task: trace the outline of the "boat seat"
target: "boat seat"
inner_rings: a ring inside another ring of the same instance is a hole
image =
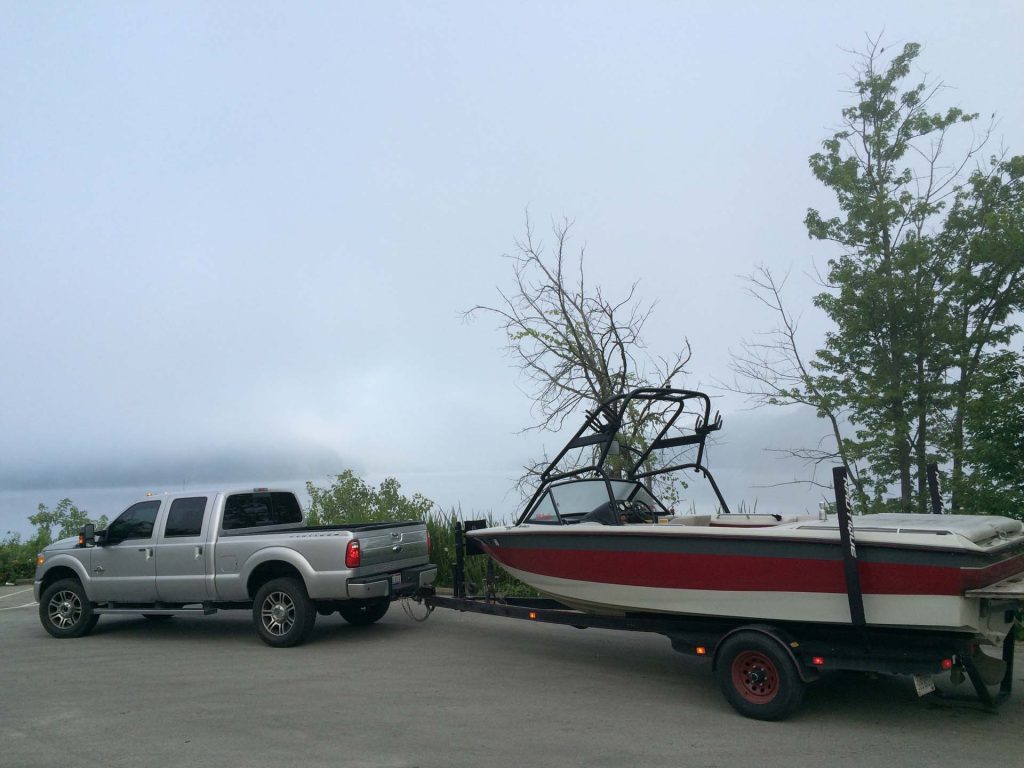
[[[609,501],[603,503],[589,512],[579,519],[579,523],[590,522],[596,522],[605,525],[620,525],[617,511],[615,505]]]
[[[711,523],[711,515],[680,515],[667,520],[669,525],[704,526],[709,526]]]

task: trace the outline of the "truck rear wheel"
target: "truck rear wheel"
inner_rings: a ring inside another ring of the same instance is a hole
[[[762,634],[744,631],[727,639],[717,655],[717,673],[720,686],[729,703],[742,715],[758,720],[781,720],[793,712],[802,701],[805,686],[791,657],[775,640]]]
[[[71,638],[84,636],[92,631],[99,619],[86,595],[81,583],[75,579],[68,578],[56,581],[43,591],[39,604],[39,616],[42,624],[48,633],[57,638]]]
[[[386,598],[377,600],[368,600],[350,601],[340,604],[337,612],[349,623],[356,626],[362,626],[369,625],[381,619],[387,612],[390,606],[390,601]]]
[[[260,639],[271,647],[289,647],[297,645],[307,638],[312,630],[316,616],[315,606],[309,598],[303,583],[292,576],[270,580],[257,591],[253,605],[253,620]]]

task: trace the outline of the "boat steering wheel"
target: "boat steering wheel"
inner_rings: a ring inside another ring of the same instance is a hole
[[[657,516],[655,512],[647,502],[639,499],[629,501],[620,501],[618,505],[619,519],[622,524],[636,524],[647,523],[652,524],[657,522]]]

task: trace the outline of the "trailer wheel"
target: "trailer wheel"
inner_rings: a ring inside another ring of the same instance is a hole
[[[366,601],[350,601],[339,604],[338,613],[349,623],[356,626],[365,626],[374,623],[382,618],[387,612],[390,606],[389,600],[385,598],[380,600]]]
[[[718,653],[717,672],[720,686],[729,703],[743,716],[762,720],[781,720],[793,712],[802,701],[805,686],[791,658],[776,641],[762,634],[746,632],[728,638]]]
[[[99,619],[86,595],[81,583],[76,579],[69,578],[60,580],[52,584],[43,591],[39,604],[39,615],[41,623],[49,634],[59,639],[80,637],[86,635],[92,631]]]
[[[301,580],[290,577],[284,577],[270,580],[257,591],[253,605],[253,620],[260,639],[271,647],[292,647],[302,642],[311,633],[316,613],[315,608]]]

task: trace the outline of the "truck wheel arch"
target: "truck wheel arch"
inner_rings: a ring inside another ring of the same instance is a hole
[[[296,578],[305,585],[305,580],[301,571],[293,564],[283,560],[274,559],[262,562],[254,567],[246,582],[247,593],[250,599],[254,599],[257,592],[267,582],[277,578],[289,577]]]
[[[48,588],[51,584],[63,579],[73,579],[77,581],[85,587],[85,583],[78,572],[73,568],[67,565],[57,565],[47,570],[41,579],[40,588],[40,594]]]

